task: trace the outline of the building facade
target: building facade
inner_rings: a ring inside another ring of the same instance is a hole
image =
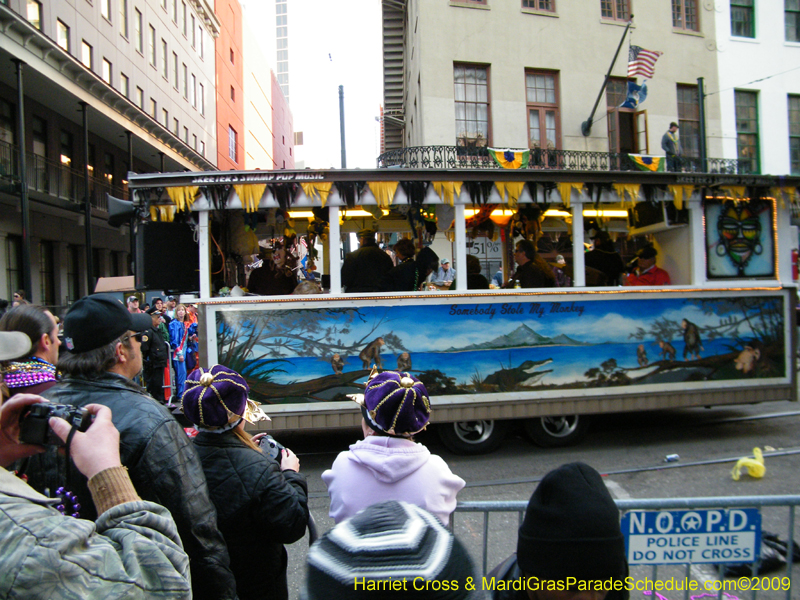
[[[108,208],[105,193],[127,199],[127,172],[141,172],[214,169],[216,158],[216,100],[213,91],[215,72],[212,41],[219,33],[219,23],[208,0],[8,0],[0,4],[0,114],[0,297],[10,297],[14,289],[22,288],[24,246],[19,153],[24,148],[26,171],[24,184],[30,208],[27,238],[30,251],[31,289],[25,290],[29,300],[61,309],[93,289],[95,277],[130,274],[131,235],[126,225],[119,230],[107,226]],[[85,197],[92,206],[88,224],[85,217]],[[86,227],[90,227],[91,251],[87,251]],[[92,264],[91,277],[87,277],[87,265]],[[21,78],[15,61],[21,62]]]
[[[215,44],[217,115],[217,132],[218,146],[217,165],[220,170],[245,169],[245,165],[244,92],[244,72],[242,8],[237,0],[215,0],[216,13],[221,25],[220,34]]]
[[[719,86],[715,101],[720,105],[724,156],[750,162],[754,171],[778,175],[800,173],[800,78],[793,68],[800,64],[800,4],[791,0],[783,2],[730,0],[716,3],[716,48],[719,66]]]
[[[471,147],[521,148],[662,154],[660,142],[671,121],[679,121],[685,150],[690,156],[698,153],[697,79],[703,78],[706,89],[718,89],[715,4],[696,0],[675,0],[671,3],[636,3],[636,17],[621,46],[607,89],[597,97],[633,10],[631,0],[576,2],[561,0],[521,0],[497,3],[491,0],[454,0],[434,3],[412,0],[405,3],[383,3],[385,150],[401,147],[440,145]],[[629,45],[663,53],[656,63],[654,76],[647,81],[648,97],[637,109],[619,108],[626,98],[628,79],[642,83],[643,78],[627,78]],[[722,136],[718,104],[707,103],[708,156],[721,156]],[[585,126],[597,98],[598,102],[589,131]]]

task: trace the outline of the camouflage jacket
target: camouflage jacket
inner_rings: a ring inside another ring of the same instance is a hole
[[[105,512],[94,522],[64,516],[51,506],[53,502],[4,469],[0,468],[0,563],[0,598],[30,599],[115,598],[191,598],[189,560],[182,548],[175,524],[168,511],[160,505],[143,501],[120,504]]]

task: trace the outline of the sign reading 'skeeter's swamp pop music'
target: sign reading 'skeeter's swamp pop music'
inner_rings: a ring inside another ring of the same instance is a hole
[[[788,378],[786,295],[779,292],[754,296],[678,294],[633,298],[620,294],[564,297],[553,301],[540,301],[538,297],[486,296],[467,298],[388,298],[360,304],[336,299],[320,307],[289,302],[216,307],[217,361],[244,374],[256,401],[283,404],[346,400],[346,394],[363,392],[363,383],[373,365],[383,370],[409,371],[422,381],[433,396],[459,396],[471,400],[490,393],[495,401],[528,392],[558,395],[565,390],[581,390],[586,395],[658,385],[682,389],[733,381],[778,380]]]
[[[761,540],[761,515],[757,508],[742,509],[682,510],[654,511],[630,511],[624,515],[621,525],[625,537],[628,562],[632,565],[653,564],[712,563],[752,563],[757,559]]]

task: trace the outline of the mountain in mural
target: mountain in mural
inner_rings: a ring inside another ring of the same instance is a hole
[[[563,346],[581,346],[592,345],[575,340],[563,334],[561,334],[553,338],[542,336],[526,325],[522,324],[511,332],[500,336],[489,341],[477,344],[473,344],[460,348],[451,347],[447,352],[478,350],[497,350],[523,347],[556,345]]]

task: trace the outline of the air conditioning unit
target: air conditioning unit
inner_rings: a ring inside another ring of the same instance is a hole
[[[663,202],[642,202],[635,204],[633,208],[628,210],[629,236],[634,236],[655,233],[688,225],[689,217],[687,209],[678,210],[671,200]]]

